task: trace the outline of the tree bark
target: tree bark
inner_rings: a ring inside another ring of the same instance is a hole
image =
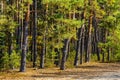
[[[34,25],[33,30],[33,47],[32,45],[33,49],[33,67],[36,67],[36,63],[37,55],[37,0],[33,0],[33,6],[34,10],[33,8],[34,12],[34,14],[33,15],[35,16],[33,16],[34,18],[33,27]]]
[[[42,53],[40,55],[40,68],[44,68],[45,57],[46,51],[46,35],[44,34],[43,38],[43,42]]]
[[[54,63],[57,67],[58,66],[60,65],[60,53],[58,48],[55,48],[56,55]]]
[[[28,37],[28,25],[29,21],[30,11],[29,9],[30,5],[31,4],[27,3],[27,9],[28,9],[25,15],[24,23],[23,30],[23,35],[22,48],[21,60],[20,71],[20,72],[24,72],[26,69],[26,55],[27,51]]]
[[[102,28],[102,41],[105,45],[106,39],[106,29],[104,28]],[[103,45],[102,54],[102,62],[105,62],[105,51],[103,49],[106,47],[104,46]]]
[[[78,66],[79,64],[78,60],[79,62],[79,55],[81,51],[81,44],[82,32],[82,28],[79,28],[78,31],[78,37],[77,46],[76,53],[74,61],[74,66]]]
[[[92,45],[91,47],[92,37],[92,24],[93,12],[91,8],[90,10],[90,14],[88,24],[88,33],[87,44],[86,57],[85,61],[86,60],[85,62],[89,62],[90,60],[91,55],[91,51]],[[90,0],[89,0],[89,3],[88,3],[90,7],[92,5],[92,1]]]
[[[81,46],[80,59],[80,64],[84,63],[83,62],[83,58],[84,50],[85,47],[84,44],[85,40],[84,42],[85,38],[84,40],[85,34],[85,25],[83,23],[82,30],[82,35]]]
[[[64,70],[65,68],[66,56],[67,58],[68,47],[70,40],[71,39],[65,39],[64,42],[63,50],[62,59],[61,61],[60,70]]]
[[[97,54],[97,58],[99,62],[100,60],[100,52],[98,46],[99,41],[98,38],[99,34],[98,36],[98,27],[96,17],[96,13],[94,11],[93,21],[94,33],[94,38],[95,42],[92,43],[94,43],[95,51],[93,51]]]
[[[48,3],[46,3],[46,8],[44,16],[45,16],[45,22],[44,20],[45,23],[43,37],[43,46],[42,44],[43,48],[42,46],[42,52],[40,56],[40,68],[44,68],[45,57],[46,51],[46,33],[48,32],[46,32],[48,24],[48,20],[46,19],[48,19],[47,14],[48,16]]]

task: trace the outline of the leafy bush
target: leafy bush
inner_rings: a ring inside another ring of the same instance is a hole
[[[9,56],[7,52],[5,52],[0,60],[1,61],[0,68],[3,69],[8,69],[9,67]]]
[[[9,62],[12,67],[12,68],[16,68],[20,66],[20,58],[19,54],[17,54],[14,50],[10,56],[10,62]]]
[[[97,58],[97,54],[91,54],[91,61],[94,61],[92,62],[97,61],[98,61]]]
[[[19,54],[17,54],[14,50],[11,54],[10,56],[7,52],[4,53],[0,60],[0,69],[8,69],[12,68],[12,69],[16,68],[20,66],[20,58]]]

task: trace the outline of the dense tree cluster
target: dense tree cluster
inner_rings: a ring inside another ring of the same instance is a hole
[[[45,66],[49,66],[52,64],[58,66],[61,70],[65,70],[65,66],[71,65],[77,66],[86,62],[90,62],[91,60],[98,61],[106,62],[113,61],[120,61],[120,26],[120,0],[0,0],[0,69],[10,68],[14,69],[20,67],[20,71],[23,72],[26,70],[26,63],[30,64],[32,61],[33,67],[37,67],[44,68]]]

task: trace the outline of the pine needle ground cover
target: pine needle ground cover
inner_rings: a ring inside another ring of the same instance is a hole
[[[81,79],[79,80],[83,79],[82,80],[86,79],[87,80],[91,79],[92,80],[97,77],[99,79],[103,74],[110,73],[117,73],[119,72],[120,74],[120,63],[88,63],[84,64],[80,66],[79,66],[76,68],[70,68],[63,71],[59,70],[59,68],[48,68],[42,69],[28,68],[26,72],[18,72],[18,70],[10,70],[5,72],[1,72],[0,75],[0,80],[62,80],[60,79],[67,80],[75,80],[79,79],[77,80]],[[116,75],[116,76],[118,79],[119,80],[120,76],[120,75]],[[111,74],[107,74],[108,77]]]

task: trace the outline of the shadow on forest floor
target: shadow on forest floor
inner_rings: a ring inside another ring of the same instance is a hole
[[[88,65],[90,64],[85,65],[87,64],[79,66],[76,68],[71,69],[67,69],[63,71],[59,71],[59,70],[55,72],[54,73],[54,69],[53,72],[47,72],[47,69],[46,72],[40,73],[42,74],[32,75],[32,77],[42,78],[46,77],[50,78],[51,76],[51,78],[56,77],[54,78],[59,77],[59,78],[64,77],[70,77],[74,79],[76,79],[80,77],[87,78],[91,78],[96,77],[103,74],[103,73],[108,72],[116,72],[119,68],[120,70],[120,64],[118,63],[98,63],[100,64],[96,64]]]
[[[113,75],[112,73],[116,73],[118,70],[120,73],[120,63],[86,63],[84,64],[79,66],[75,68],[66,68],[68,69],[61,71],[63,70],[59,70],[59,68],[49,68],[41,69],[27,68],[27,71],[23,73],[22,73],[17,70],[10,71],[6,72],[0,74],[0,80],[5,78],[5,79],[9,80],[9,79],[13,80],[17,80],[17,78],[26,78],[24,79],[20,79],[23,80],[36,80],[37,77],[37,80],[41,79],[44,80],[44,79],[47,80],[50,78],[54,78],[49,80],[51,80],[56,79],[54,80],[58,79],[58,80],[60,79],[61,80],[61,78],[65,78],[65,79],[63,80],[66,80],[66,77],[67,78],[70,78],[68,79],[67,80],[73,79],[81,79],[79,78],[86,79],[91,79],[95,77],[98,77],[104,74],[105,73],[111,73],[111,76]],[[120,78],[117,74],[112,77],[115,77],[116,75]],[[104,77],[103,75],[101,78]],[[108,74],[107,76],[109,76]]]

